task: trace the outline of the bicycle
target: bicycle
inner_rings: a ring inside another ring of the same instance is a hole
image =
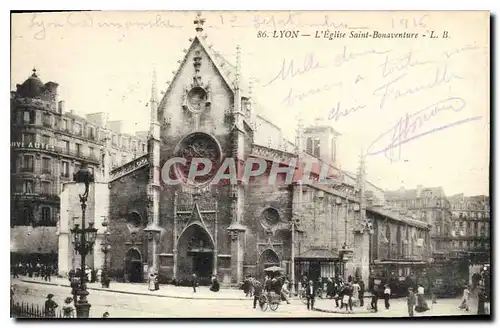
[[[259,298],[259,303],[262,311],[266,311],[268,307],[273,311],[275,311],[278,309],[280,302],[280,298],[281,296],[273,292],[272,292],[265,294],[264,292]]]

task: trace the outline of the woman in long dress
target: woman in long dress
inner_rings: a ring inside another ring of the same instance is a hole
[[[151,291],[155,291],[155,276],[154,272],[152,272],[149,274],[148,285],[148,289]]]
[[[417,305],[414,310],[420,313],[429,310],[429,308],[425,300],[424,295],[424,287],[420,284],[419,283],[417,290]]]

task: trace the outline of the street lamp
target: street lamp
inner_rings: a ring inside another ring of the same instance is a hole
[[[106,218],[102,221],[102,225],[104,228],[104,238],[102,243],[101,244],[101,251],[103,252],[104,256],[104,261],[102,269],[101,278],[101,284],[103,288],[109,288],[109,280],[107,266],[108,260],[107,255],[111,249],[111,246],[109,241],[109,237],[111,234],[108,227],[108,222]]]
[[[82,212],[82,228],[80,229],[79,224],[75,224],[75,228],[70,230],[73,235],[74,248],[81,256],[81,261],[80,282],[79,289],[77,293],[80,297],[79,301],[75,305],[78,318],[88,318],[91,305],[87,301],[88,292],[86,287],[85,260],[86,255],[91,252],[96,239],[97,231],[93,222],[89,223],[87,229],[85,226],[85,218],[86,204],[88,197],[90,183],[94,183],[94,177],[92,172],[88,167],[86,163],[83,163],[82,166],[78,172],[74,173],[73,179],[78,185],[82,184],[85,188],[83,194],[79,194]]]

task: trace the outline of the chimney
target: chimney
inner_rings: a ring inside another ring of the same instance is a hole
[[[64,108],[65,106],[65,101],[62,100],[58,102],[58,111],[60,114],[64,114],[65,110]]]

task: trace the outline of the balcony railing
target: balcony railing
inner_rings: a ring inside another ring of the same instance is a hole
[[[34,172],[34,167],[21,167],[20,171],[23,172],[32,172],[30,173]]]
[[[61,147],[55,147],[55,151],[59,153],[74,157],[81,158],[91,161],[95,162],[99,162],[99,158],[94,154],[85,154],[81,151],[73,150]]]
[[[40,201],[59,201],[60,199],[58,195],[50,193],[24,193],[20,192],[22,193],[13,193],[12,195],[14,200],[21,200]]]

